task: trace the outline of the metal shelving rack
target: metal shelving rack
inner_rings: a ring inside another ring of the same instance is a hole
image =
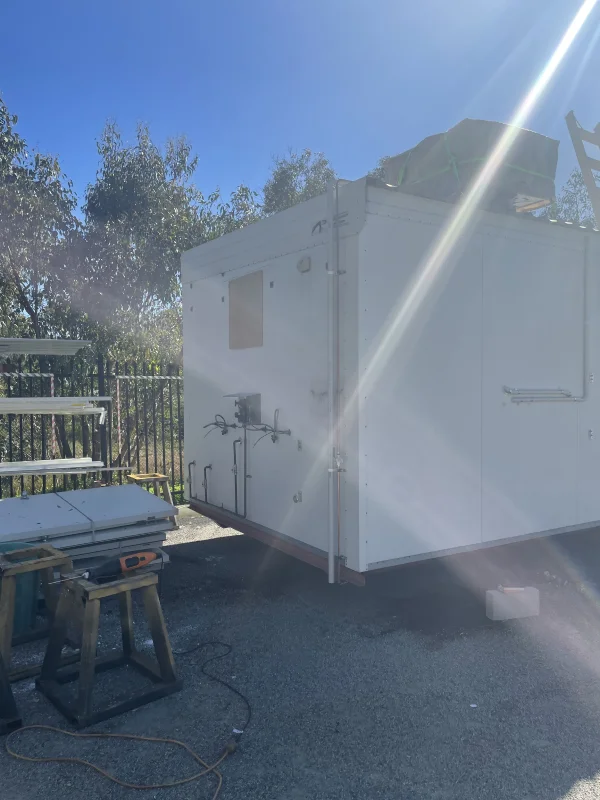
[[[16,397],[0,398],[0,414],[48,414],[53,416],[61,414],[70,415],[98,415],[100,425],[105,423],[107,409],[93,404],[99,402],[112,402],[109,396],[89,397],[53,397]],[[63,339],[0,338],[0,360],[9,355],[23,355],[72,356],[85,347],[89,346],[92,342]],[[16,464],[12,462],[0,462],[0,475],[29,474],[48,474],[79,473],[104,468],[103,462],[85,458],[79,459],[48,459],[18,463],[19,473],[15,473]]]

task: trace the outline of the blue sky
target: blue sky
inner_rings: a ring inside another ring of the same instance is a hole
[[[4,0],[0,13],[0,28],[3,32],[0,90],[10,109],[20,116],[20,132],[37,148],[57,154],[80,194],[94,177],[97,163],[95,141],[107,117],[113,117],[130,138],[139,119],[149,123],[156,139],[186,133],[200,158],[196,182],[206,192],[219,185],[226,193],[242,182],[260,188],[268,174],[272,156],[293,147],[324,151],[342,177],[356,178],[367,172],[382,155],[398,153],[430,134],[445,130],[466,116],[507,121],[579,6],[579,0],[309,0],[118,0],[31,0],[26,4]],[[559,178],[562,182],[575,163],[563,115],[572,108],[584,126],[593,127],[600,119],[598,80],[600,73],[600,2],[572,53],[530,123],[531,128],[561,140]]]

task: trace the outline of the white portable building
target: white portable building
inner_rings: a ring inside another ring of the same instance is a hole
[[[184,311],[185,451],[188,501],[200,512],[329,569],[329,577],[362,580],[364,573],[409,561],[600,524],[600,239],[597,232],[538,219],[480,211],[469,217],[454,205],[404,194],[369,179],[338,183],[336,190],[184,253],[182,260]]]

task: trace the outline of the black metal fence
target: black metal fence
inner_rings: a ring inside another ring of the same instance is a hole
[[[110,401],[100,403],[108,409],[105,423],[99,426],[97,414],[81,416],[21,414],[0,415],[0,462],[28,461],[42,459],[90,457],[105,464],[102,471],[77,475],[0,476],[0,498],[17,495],[25,491],[32,493],[88,487],[95,479],[105,483],[124,483],[128,472],[159,472],[169,477],[175,502],[183,502],[183,379],[179,366],[171,364],[116,362],[100,357],[95,364],[63,357],[27,357],[5,364],[0,372],[0,397],[68,396],[73,397],[109,397]]]

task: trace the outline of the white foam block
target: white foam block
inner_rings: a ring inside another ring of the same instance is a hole
[[[489,619],[499,621],[536,616],[540,614],[540,607],[539,590],[534,587],[525,587],[521,590],[506,592],[496,589],[486,591],[486,614]]]

